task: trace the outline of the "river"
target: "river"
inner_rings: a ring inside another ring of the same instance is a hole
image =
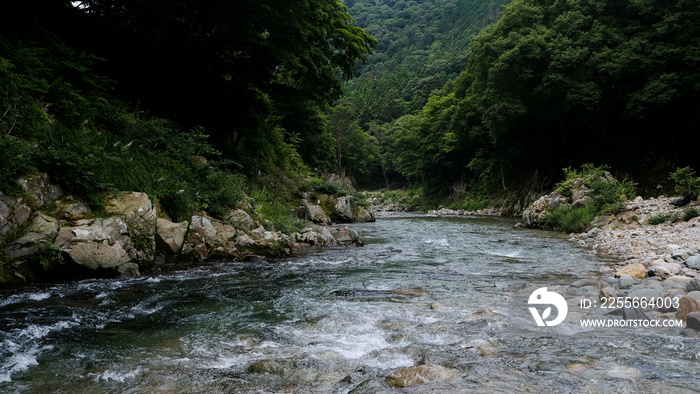
[[[442,218],[412,215],[382,218],[375,223],[353,225],[368,245],[310,250],[292,258],[271,262],[220,262],[195,269],[126,280],[87,280],[38,286],[0,294],[0,392],[118,392],[305,393],[392,392],[383,379],[397,369],[424,364],[441,365],[457,372],[453,379],[409,387],[401,392],[691,392],[700,386],[700,340],[678,336],[679,328],[582,328],[579,299],[596,297],[597,289],[570,286],[579,279],[600,277],[600,266],[610,265],[555,233],[513,228],[514,221],[497,218]],[[565,295],[570,313],[561,325],[539,328],[528,310],[528,297],[534,289],[546,286]]]

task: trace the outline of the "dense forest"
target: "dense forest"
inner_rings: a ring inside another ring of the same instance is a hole
[[[696,1],[577,0],[368,0],[284,2],[275,0],[204,3],[190,1],[91,0],[78,2],[34,0],[12,3],[0,17],[0,93],[0,190],[12,193],[14,178],[37,167],[74,193],[97,205],[100,193],[117,190],[142,190],[156,197],[176,217],[203,207],[214,214],[236,204],[255,182],[263,190],[266,183],[299,183],[309,174],[345,173],[364,188],[417,187],[434,200],[480,198],[533,185],[550,186],[563,176],[562,169],[593,162],[634,178],[650,193],[678,166],[700,167],[696,154],[700,81],[698,51],[700,6]]]
[[[400,82],[384,81],[377,89],[386,93],[377,105],[363,98],[372,96],[373,63],[363,70],[368,76],[349,83],[349,97],[361,97],[356,106],[359,121],[381,143],[383,173],[397,173],[414,185],[421,185],[432,196],[481,196],[534,184],[549,185],[562,177],[562,168],[590,163],[609,166],[616,172],[633,177],[648,194],[677,167],[700,165],[694,151],[697,144],[699,92],[698,55],[700,4],[693,1],[595,1],[515,0],[505,7],[499,19],[472,39],[469,48],[453,48],[444,64],[465,61],[456,79],[450,80],[452,65],[426,78],[437,83],[443,75],[448,82],[441,89],[434,89],[421,109],[428,79],[414,84],[402,65],[394,66],[397,49],[389,44],[376,67],[399,70]],[[409,41],[409,54],[421,57],[423,39],[430,40],[433,32],[440,32],[443,20],[434,12],[434,23],[413,36],[404,33],[399,40]],[[361,12],[374,3],[376,16],[392,2],[356,2],[353,8]],[[462,15],[477,2],[453,2],[454,9],[446,15]],[[429,53],[439,55],[451,35],[439,35]],[[402,14],[396,11],[378,36],[389,35]],[[395,11],[406,9],[412,2],[394,2]],[[426,57],[420,61],[428,70],[436,64]],[[446,2],[426,2],[412,5],[416,7]],[[460,22],[459,31],[465,31],[465,25]],[[369,24],[366,30],[376,34]]]
[[[378,42],[354,24],[345,6],[338,1],[316,0],[290,3],[278,0],[205,2],[191,1],[90,0],[77,2],[32,0],[9,4],[0,17],[0,150],[0,190],[12,194],[16,177],[38,167],[71,192],[97,206],[101,192],[125,190],[142,190],[160,201],[175,218],[203,207],[213,215],[239,202],[247,180],[262,183],[261,176],[284,181],[309,173],[305,163],[333,163],[333,141],[324,146],[326,108],[341,96],[341,79],[354,76],[357,62],[365,61]]]

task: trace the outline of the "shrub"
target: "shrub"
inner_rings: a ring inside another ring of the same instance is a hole
[[[700,216],[700,213],[696,207],[689,207],[684,210],[684,212],[682,218],[683,221],[688,221],[693,218]]]
[[[700,195],[700,178],[695,178],[695,171],[689,167],[685,167],[683,168],[678,168],[675,172],[670,175],[675,184],[674,191],[679,195],[694,200]]]
[[[315,177],[299,186],[299,190],[303,192],[315,192],[334,196],[338,197],[347,195],[347,191],[343,187],[333,183],[324,180],[320,178]]]
[[[648,223],[654,225],[660,224],[666,222],[676,222],[680,220],[681,218],[680,214],[676,213],[662,213],[653,216],[649,218]]]
[[[545,223],[549,226],[556,229],[560,229],[570,233],[574,232],[576,233],[585,231],[595,216],[595,213],[588,207],[573,208],[568,205],[562,205],[546,215],[545,219]]]

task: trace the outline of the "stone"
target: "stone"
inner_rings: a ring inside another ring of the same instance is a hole
[[[256,225],[254,221],[248,213],[240,209],[236,209],[228,212],[224,217],[224,221],[231,224],[235,227],[246,231],[254,229]]]
[[[599,300],[600,300],[607,298],[612,298],[617,297],[617,292],[613,287],[607,286],[599,291]]]
[[[700,301],[700,291],[691,291],[687,293],[688,296],[696,299]]]
[[[614,274],[615,277],[619,278],[625,275],[629,275],[630,277],[638,279],[644,279],[647,275],[647,271],[645,267],[640,263],[633,263],[627,265],[623,267]]]
[[[646,273],[650,276],[656,276],[662,279],[665,279],[678,274],[681,273],[682,269],[681,265],[677,263],[664,263],[662,264],[658,264],[651,267]]]
[[[692,297],[686,295],[679,300],[679,304],[676,311],[676,314],[678,318],[685,320],[690,313],[696,312],[700,311],[700,301]]]
[[[406,368],[392,372],[385,379],[386,383],[391,387],[400,388],[404,388],[428,383],[449,381],[458,377],[457,371],[437,365],[420,365]]]
[[[554,193],[548,194],[541,197],[537,200],[528,208],[524,211],[522,217],[524,222],[527,227],[542,227],[545,223],[545,218],[548,213],[560,206],[569,203],[569,199],[555,192]]]
[[[684,262],[685,265],[689,268],[696,270],[700,270],[700,256],[692,256],[687,258]]]
[[[319,205],[307,204],[309,205],[301,206],[297,211],[297,215],[301,218],[312,222],[316,224],[331,224],[331,220],[330,218]]]
[[[596,281],[598,280],[588,279],[581,279],[572,283],[571,286],[576,287],[592,286],[596,286],[598,282]]]
[[[179,254],[183,246],[189,222],[185,221],[178,223],[174,223],[162,218],[158,218],[156,222],[156,232],[155,237],[156,245],[158,249],[169,254]]]
[[[361,206],[355,208],[353,213],[355,222],[376,222],[376,216],[374,212],[368,210]]]
[[[17,182],[22,189],[30,196],[29,204],[38,208],[56,201],[64,194],[60,187],[50,183],[48,175],[45,173],[39,173],[26,176],[17,180]]]
[[[102,243],[88,242],[83,242],[72,245],[67,251],[72,260],[76,263],[95,270],[99,268],[119,268],[120,266],[130,262],[130,258],[122,246],[117,244],[111,246],[106,240]]]
[[[332,235],[339,244],[343,244],[348,245],[352,244],[363,245],[362,241],[360,238],[358,233],[354,230],[344,227],[342,228],[338,228],[331,231]]]
[[[349,199],[344,196],[338,198],[335,204],[334,209],[335,209],[334,213],[341,221],[346,222],[353,222],[354,219],[352,206]]]
[[[597,227],[594,227],[594,228],[589,231],[588,230],[587,237],[590,238],[596,238],[599,234],[603,232],[603,230]]]
[[[13,260],[33,254],[37,252],[39,245],[54,241],[59,231],[59,225],[55,219],[40,212],[35,212],[32,216],[31,222],[24,235],[12,243],[7,252],[7,257]]]
[[[695,330],[700,330],[700,312],[693,312],[688,314],[686,318],[686,328],[689,328]]]
[[[16,198],[3,195],[0,195],[0,237],[6,234],[10,231],[25,223],[30,218],[32,211],[30,207],[26,204],[22,198]]]
[[[275,360],[261,360],[250,365],[247,369],[248,373],[257,374],[265,374],[265,373],[282,376],[283,377],[289,375],[292,370],[282,362]]]
[[[476,349],[478,354],[483,357],[492,356],[496,355],[497,351],[496,346],[489,342],[479,345]]]
[[[634,279],[629,275],[622,275],[619,279],[619,288],[622,289],[626,289],[631,288],[634,284]]]
[[[700,278],[695,278],[693,279],[687,283],[686,288],[688,292],[696,291],[700,291]]]
[[[685,337],[694,338],[698,337],[698,333],[696,330],[689,328],[685,328],[681,331],[680,335]]]
[[[86,205],[82,202],[63,199],[59,204],[57,211],[56,209],[57,216],[73,221],[85,218],[92,213],[91,209]]]
[[[150,198],[146,193],[136,192],[124,192],[107,198],[105,206],[105,211],[111,214],[123,216],[128,225],[139,232],[146,234],[153,234],[155,230],[156,209]]]
[[[624,320],[650,320],[649,318],[641,309],[632,307],[624,307],[622,311],[622,316]]]

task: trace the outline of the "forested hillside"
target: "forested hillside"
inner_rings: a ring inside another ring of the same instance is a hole
[[[363,97],[357,107],[360,120],[380,142],[384,175],[395,171],[415,185],[424,185],[431,195],[487,195],[497,190],[518,188],[528,181],[549,185],[562,176],[561,168],[589,163],[610,165],[615,172],[633,176],[648,192],[678,167],[699,165],[695,151],[698,141],[700,75],[698,54],[700,5],[697,1],[595,1],[515,0],[505,8],[500,18],[472,40],[469,48],[450,48],[450,59],[468,60],[453,84],[449,83],[441,90],[431,90],[453,73],[455,62],[441,73],[416,75],[418,83],[387,82],[377,89],[393,97],[382,97],[383,107],[371,102],[372,84],[359,79],[349,84],[351,97]],[[391,55],[405,48],[411,36],[441,42],[440,31],[422,27],[420,18],[404,30],[418,33],[403,35],[379,48],[387,55],[363,69],[365,79],[384,67],[407,80],[403,67],[393,64]],[[417,39],[407,52],[431,69],[431,55],[442,53],[440,44],[427,46]],[[387,33],[405,14],[397,13],[384,20]],[[420,110],[414,111],[427,90],[434,92]],[[372,2],[354,2],[359,16]],[[369,24],[367,29],[380,37],[384,35]],[[375,16],[386,6],[374,4]],[[365,105],[375,110],[368,118]],[[446,14],[432,14],[433,22]],[[458,9],[467,5],[463,2],[454,2]],[[447,12],[465,18],[463,12]],[[390,121],[397,113],[406,115]],[[465,24],[457,22],[464,32]]]
[[[357,62],[365,61],[378,42],[354,24],[344,5],[338,1],[316,0],[301,2],[271,0],[207,2],[192,1],[88,0],[79,2],[31,0],[7,4],[0,16],[0,155],[0,191],[16,194],[14,179],[35,169],[45,172],[68,191],[98,206],[101,193],[124,190],[144,191],[161,202],[175,218],[201,208],[215,214],[233,206],[256,180],[261,190],[273,181],[282,182],[308,174],[306,163],[319,163],[334,155],[332,148],[319,143],[327,135],[325,109],[341,96],[341,79],[354,76]]]

